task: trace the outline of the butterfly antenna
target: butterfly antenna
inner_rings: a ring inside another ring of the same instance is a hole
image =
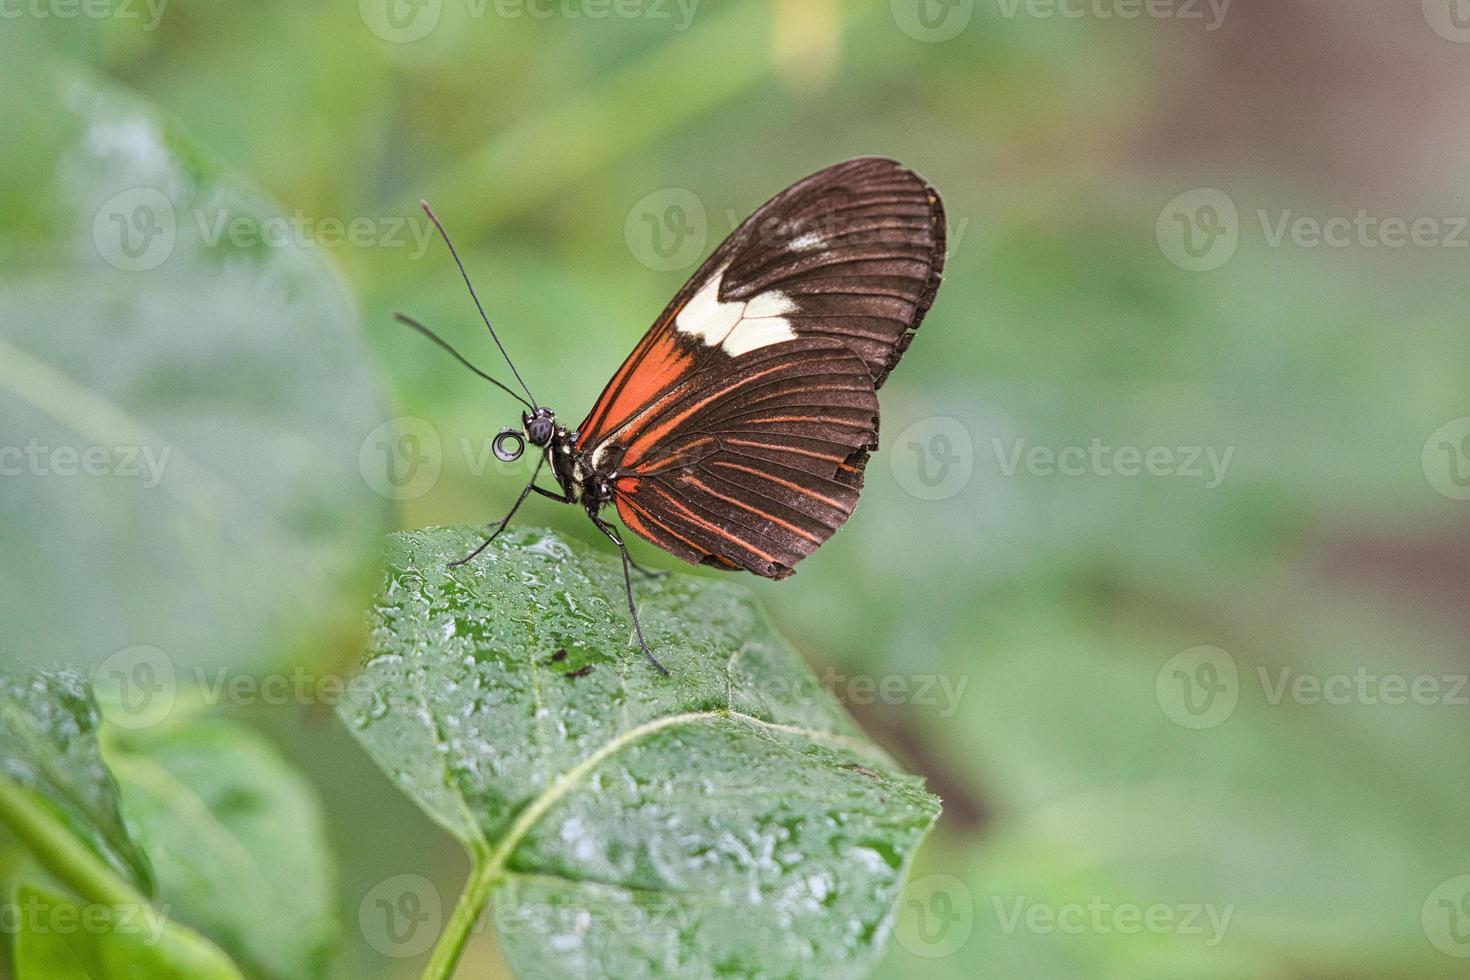
[[[454,357],[458,362],[478,376],[503,390],[534,412],[535,406],[505,384],[492,377],[471,363],[447,342],[421,323],[400,312],[396,312],[393,317],[399,322],[419,332]]]
[[[421,200],[420,206],[436,227],[448,247],[482,319],[516,379],[532,403],[533,408],[538,403],[521,376],[495,331],[473,286],[461,259],[442,223],[426,200]]]

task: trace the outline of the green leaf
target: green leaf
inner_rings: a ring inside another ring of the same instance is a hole
[[[322,976],[335,938],[333,873],[319,804],[310,786],[261,735],[230,721],[197,719],[180,724],[118,734],[106,741],[106,758],[121,784],[123,816],[157,868],[160,902],[187,923],[214,937],[224,948],[263,977],[308,979]]]
[[[148,906],[80,904],[60,893],[26,883],[17,889],[14,900],[20,926],[15,938],[14,961],[17,980],[240,980],[241,976],[228,959],[204,939],[173,923]]]
[[[84,676],[73,669],[47,669],[23,675],[0,671],[0,780],[10,783],[8,792],[28,811],[58,829],[53,846],[58,859],[73,863],[76,843],[85,846],[114,872],[145,892],[151,888],[149,861],[128,834],[119,811],[116,786],[102,758],[98,741],[99,714]],[[0,810],[0,825],[7,815]]]
[[[116,786],[102,759],[97,734],[99,713],[82,674],[71,668],[37,671],[25,679],[0,672],[0,859],[0,881],[19,930],[14,937],[14,960],[18,978],[118,980],[182,977],[239,978],[232,962],[206,939],[172,922],[145,895],[150,869],[144,853],[129,836],[119,810]]]
[[[13,41],[0,41],[0,59],[15,65],[16,82],[0,91],[0,124],[9,135],[0,158],[0,264],[0,415],[6,422],[4,493],[0,493],[0,614],[13,652],[93,662],[143,643],[163,650],[182,668],[189,660],[239,664],[306,649],[316,652],[357,624],[361,601],[369,593],[388,508],[359,472],[358,447],[384,419],[352,306],[327,262],[297,238],[259,194],[224,176],[171,124],[138,100],[78,71],[54,67]]]
[[[500,945],[523,976],[680,975],[846,976],[864,973],[887,936],[892,904],[914,850],[939,814],[939,803],[862,734],[773,628],[746,589],[732,583],[682,575],[634,583],[648,639],[674,676],[665,679],[646,663],[632,638],[619,563],[611,556],[534,529],[514,530],[467,568],[445,569],[477,544],[478,530],[440,529],[395,535],[371,653],[343,711],[366,748],[397,783],[471,851],[475,869],[426,975],[446,978],[485,901],[493,898]]]

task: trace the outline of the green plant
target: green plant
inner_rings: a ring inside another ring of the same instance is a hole
[[[645,615],[675,674],[665,679],[642,664],[618,611],[621,583],[617,562],[541,530],[518,529],[472,567],[446,569],[477,533],[464,529],[402,533],[394,541],[367,660],[342,707],[343,716],[375,760],[426,812],[462,842],[472,859],[472,872],[424,973],[426,980],[451,978],[464,943],[490,901],[506,957],[523,976],[626,974],[834,976],[865,973],[886,938],[893,902],[915,848],[938,816],[939,804],[860,732],[773,629],[743,587],[677,575],[645,589]],[[76,970],[101,969],[104,975],[309,978],[324,975],[332,937],[330,862],[311,791],[255,733],[233,722],[188,715],[142,731],[99,730],[99,713],[82,674],[62,669],[11,682],[4,695],[0,824],[25,860],[6,874],[14,904],[47,911],[15,938],[18,976],[51,976],[75,937],[54,925],[97,907]]]

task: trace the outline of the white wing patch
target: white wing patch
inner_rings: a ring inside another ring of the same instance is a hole
[[[789,248],[798,251],[810,251],[819,247],[823,244],[824,240],[821,235],[816,232],[807,232],[789,241]]]
[[[742,301],[720,302],[719,293],[725,273],[723,268],[685,305],[676,318],[675,325],[680,333],[699,337],[707,346],[721,346],[726,353],[733,357],[773,344],[795,339],[797,334],[787,316],[797,310],[797,305],[781,291],[770,291]]]

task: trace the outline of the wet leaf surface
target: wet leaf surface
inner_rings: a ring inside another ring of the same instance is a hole
[[[864,973],[886,937],[892,903],[916,846],[938,815],[939,803],[860,732],[739,585],[682,575],[634,583],[649,641],[673,674],[667,679],[648,666],[633,640],[617,558],[538,529],[513,530],[471,566],[450,571],[445,565],[474,548],[477,532],[466,528],[409,532],[395,536],[371,654],[344,714],[365,746],[397,783],[467,846],[476,861],[468,890],[490,897],[501,947],[522,976],[656,975],[836,976]]]

